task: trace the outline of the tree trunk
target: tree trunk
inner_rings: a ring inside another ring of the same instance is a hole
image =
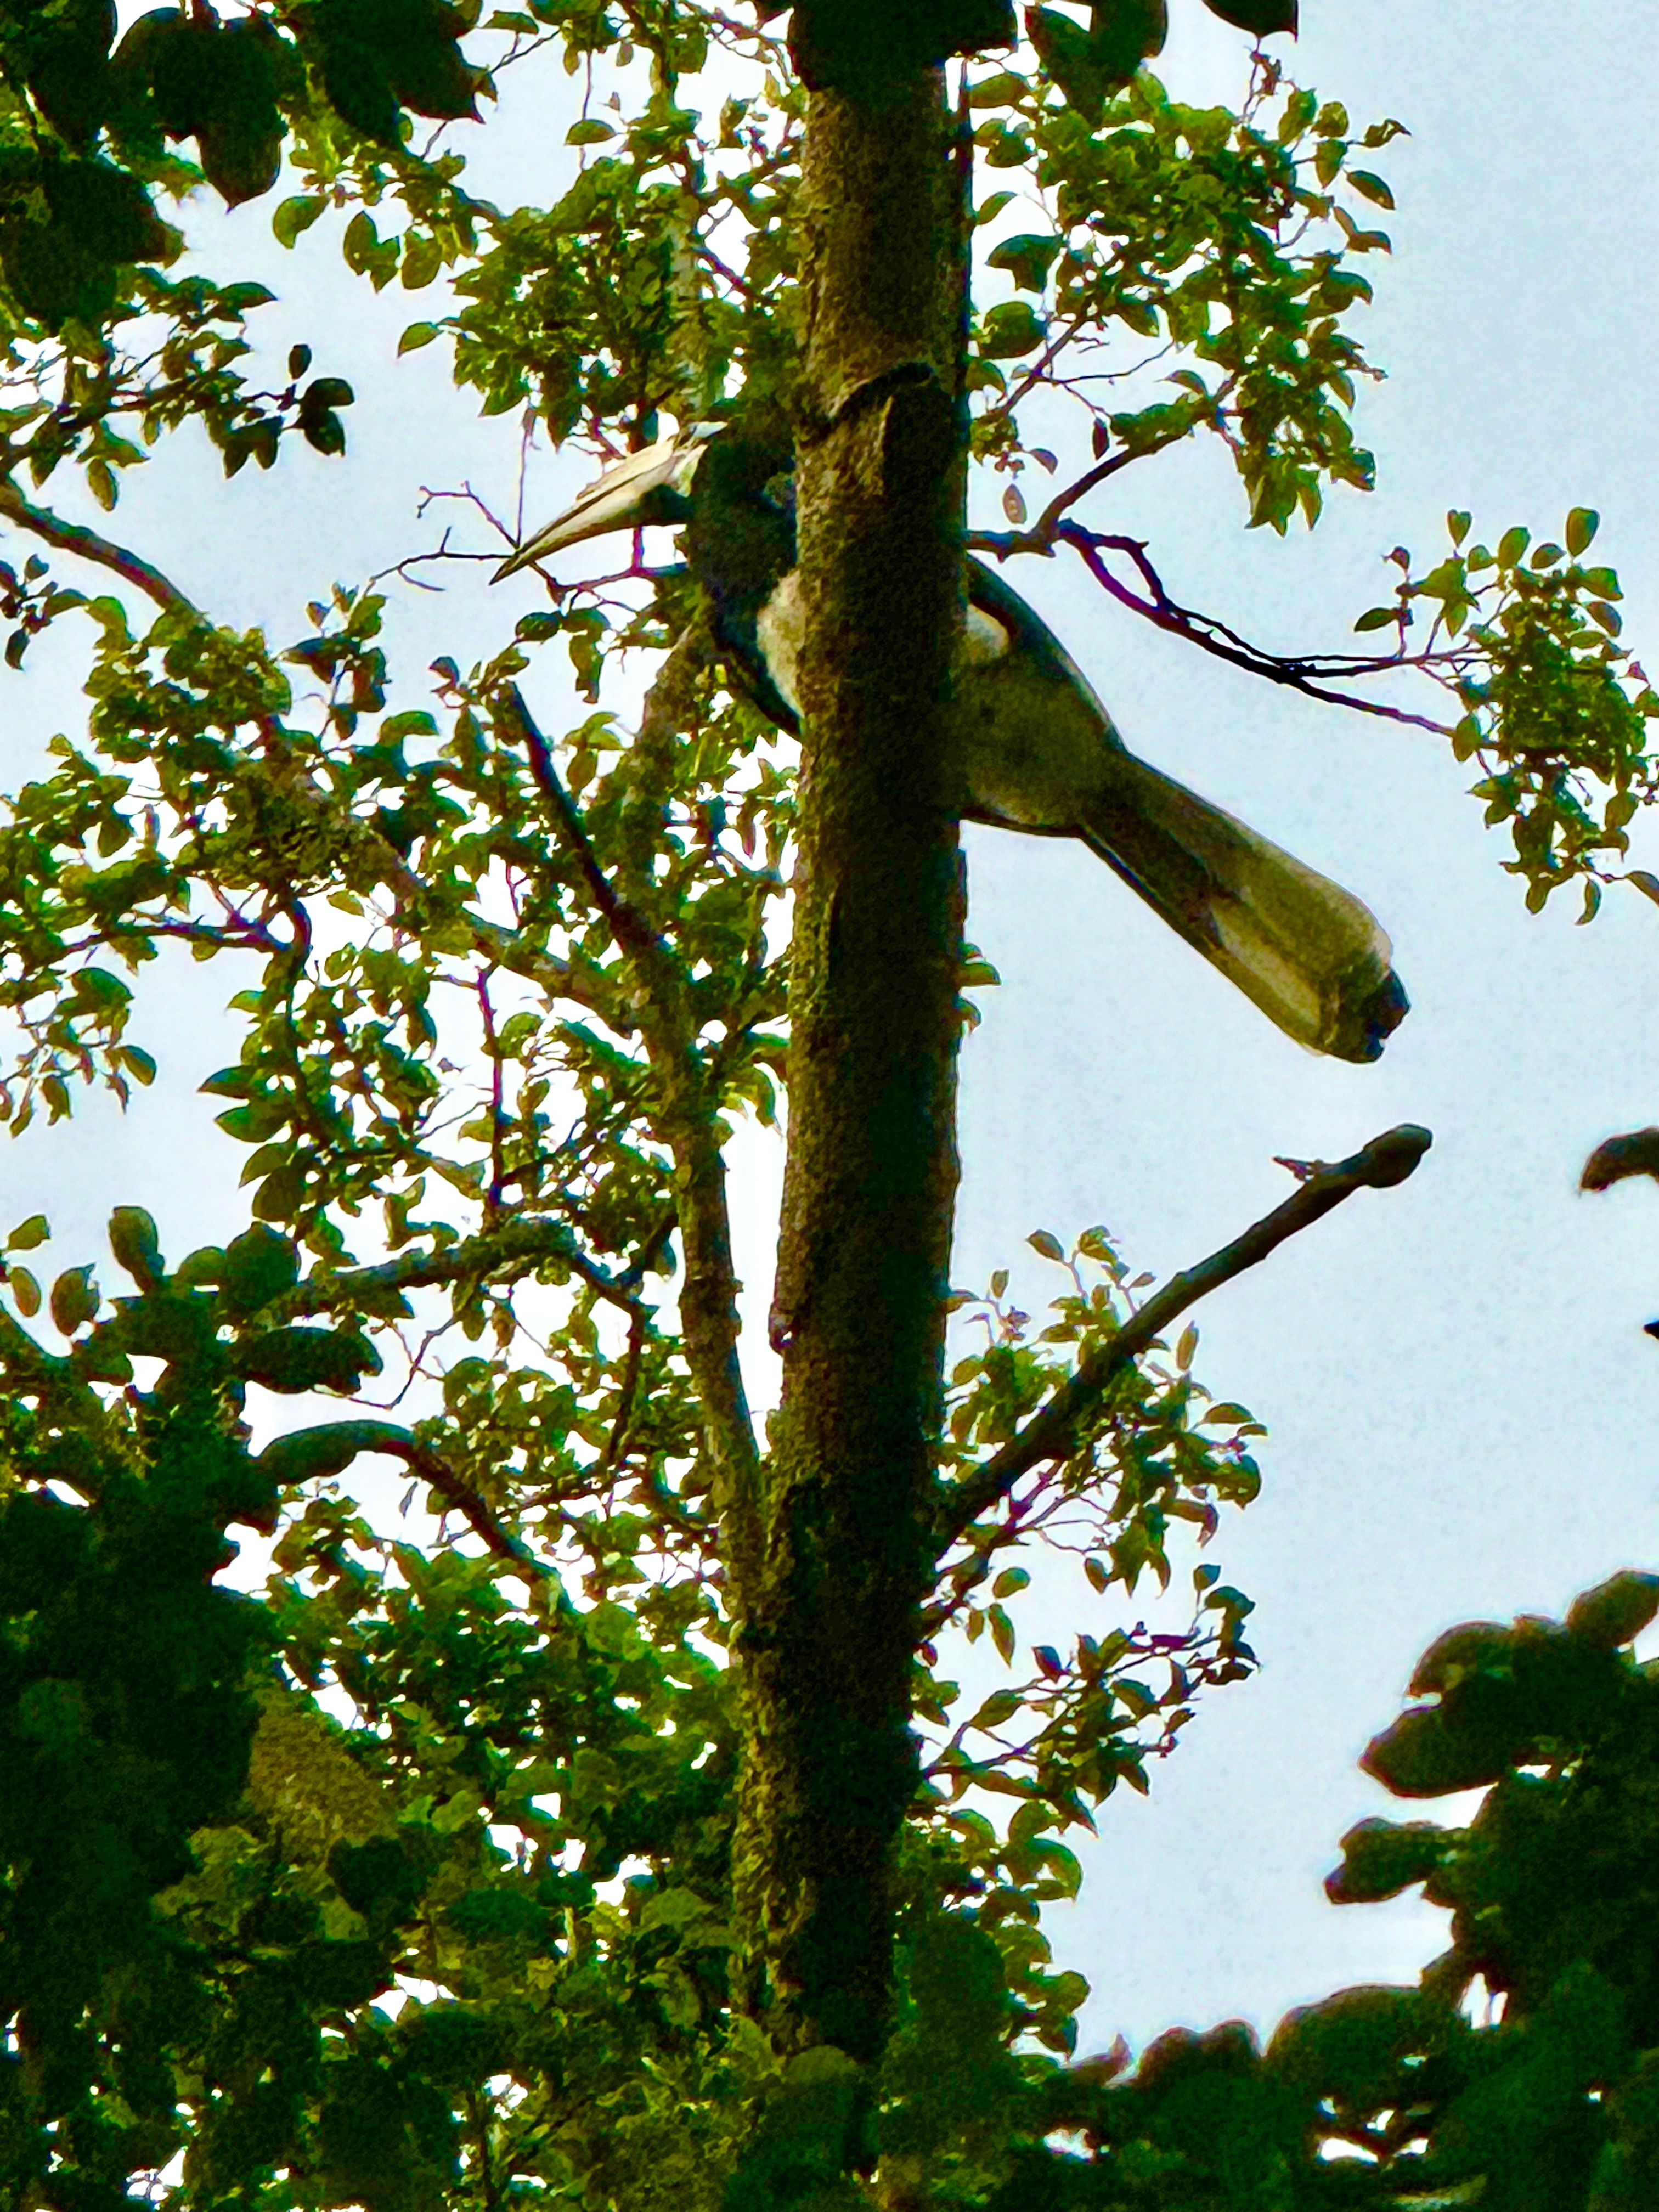
[[[882,106],[823,91],[810,98],[805,159],[805,372],[798,468],[799,560],[807,623],[799,678],[805,726],[791,993],[788,1152],[772,1333],[784,1361],[783,1407],[774,1428],[762,1573],[744,1622],[745,1767],[737,1879],[752,1997],[785,2051],[828,2043],[865,2062],[880,2051],[890,2002],[893,1855],[917,1777],[909,1693],[920,1602],[931,1575],[926,1513],[942,1398],[944,1306],[956,1179],[954,1105],[963,889],[957,809],[940,716],[962,615],[963,463],[958,401],[962,306],[959,194],[940,72],[926,71]]]

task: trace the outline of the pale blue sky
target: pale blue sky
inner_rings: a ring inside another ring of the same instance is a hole
[[[1213,1249],[1288,1189],[1273,1154],[1338,1156],[1398,1121],[1427,1123],[1437,1141],[1410,1185],[1359,1198],[1202,1309],[1199,1373],[1267,1422],[1263,1496],[1212,1547],[1225,1572],[1255,1596],[1260,1679],[1211,1701],[1143,1802],[1108,1806],[1081,1902],[1055,1931],[1094,1983],[1085,2041],[1242,2014],[1260,2023],[1346,1982],[1407,1976],[1441,1946],[1441,1917],[1416,1905],[1333,1909],[1319,1887],[1345,1827],[1389,1803],[1352,1765],[1368,1735],[1391,1718],[1419,1650],[1451,1620],[1560,1609],[1577,1590],[1621,1565],[1659,1565],[1659,1349],[1639,1328],[1659,1308],[1659,1194],[1649,1184],[1581,1199],[1577,1171],[1601,1134],[1659,1119],[1659,910],[1625,890],[1583,930],[1569,908],[1534,918],[1439,742],[1291,700],[1103,611],[1084,580],[1043,573],[1030,591],[1085,662],[1133,744],[1362,893],[1389,927],[1414,1009],[1375,1068],[1312,1060],[1274,1033],[1081,854],[974,834],[975,929],[1004,974],[968,1061],[960,1279],[980,1278],[1030,1230],[1103,1220],[1160,1276]],[[1478,535],[1525,520],[1541,537],[1580,501],[1602,511],[1601,546],[1625,578],[1631,641],[1659,650],[1659,425],[1652,136],[1659,21],[1648,0],[1413,0],[1381,10],[1307,0],[1294,73],[1362,119],[1394,114],[1413,131],[1376,157],[1400,202],[1364,337],[1390,380],[1362,398],[1359,431],[1380,460],[1376,495],[1337,497],[1313,537],[1243,533],[1242,502],[1218,453],[1194,447],[1125,492],[1109,524],[1152,539],[1170,590],[1280,648],[1335,644],[1381,589],[1389,547],[1434,548],[1449,506],[1473,508]],[[1224,94],[1237,48],[1188,1],[1172,0],[1171,83]]]
[[[1550,1610],[1615,1566],[1656,1562],[1659,1350],[1639,1329],[1659,1308],[1659,1195],[1649,1185],[1581,1200],[1577,1170],[1600,1136],[1659,1117],[1659,910],[1625,891],[1583,931],[1567,910],[1533,919],[1438,742],[1293,701],[1144,630],[1055,562],[1018,575],[1105,696],[1131,744],[1361,893],[1390,930],[1414,1010],[1375,1068],[1314,1060],[1285,1041],[1080,849],[971,832],[973,931],[1004,975],[965,1061],[958,1282],[1009,1263],[1029,1298],[1044,1287],[1024,1236],[1107,1222],[1135,1262],[1162,1275],[1212,1249],[1287,1193],[1274,1153],[1336,1157],[1398,1121],[1428,1123],[1436,1146],[1403,1190],[1364,1195],[1202,1309],[1200,1376],[1267,1422],[1262,1499],[1218,1537],[1212,1556],[1256,1598],[1261,1679],[1211,1700],[1144,1804],[1124,1795],[1104,1809],[1083,1903],[1054,1923],[1056,1941],[1094,1982],[1085,2042],[1240,2014],[1261,2022],[1345,1982],[1408,1974],[1438,1946],[1436,1917],[1412,1905],[1334,1911],[1318,1887],[1343,1828],[1383,1802],[1352,1765],[1429,1638],[1454,1618]],[[1310,0],[1293,71],[1361,118],[1393,113],[1413,131],[1376,159],[1400,200],[1365,337],[1391,380],[1363,397],[1359,430],[1381,462],[1377,494],[1338,497],[1315,537],[1245,535],[1242,498],[1218,453],[1183,447],[1091,516],[1151,539],[1171,590],[1274,646],[1337,647],[1378,589],[1389,547],[1436,545],[1448,506],[1468,507],[1486,536],[1518,520],[1552,533],[1574,503],[1601,509],[1600,550],[1626,577],[1630,637],[1659,655],[1653,120],[1659,29],[1650,0],[1398,0],[1386,10]],[[359,386],[343,465],[300,453],[225,490],[210,455],[187,447],[138,475],[112,524],[221,617],[301,635],[303,599],[409,551],[422,483],[514,496],[516,422],[479,424],[451,393],[438,346],[387,376],[398,332],[431,295],[368,295],[332,262],[326,223],[286,256],[255,205],[212,227],[283,297],[257,321],[274,367],[296,338]],[[99,1254],[111,1205],[149,1204],[173,1254],[240,1226],[241,1151],[219,1137],[194,1084],[236,1051],[234,1030],[214,1009],[221,971],[176,966],[140,1020],[164,1075],[124,1123],[106,1109],[0,1149],[0,1216],[52,1213],[54,1267]],[[437,602],[406,594],[391,623],[406,705],[432,655],[493,641],[501,614],[472,577]],[[26,678],[7,678],[8,767],[79,713],[69,636],[34,647]],[[1176,0],[1165,76],[1188,96],[1231,97],[1242,82],[1243,40]],[[477,141],[501,197],[552,197],[537,111]],[[774,1176],[750,1146],[738,1195],[751,1306],[764,1310]],[[1107,1617],[1044,1582],[1048,1641]],[[559,461],[534,480],[549,508],[584,472]]]

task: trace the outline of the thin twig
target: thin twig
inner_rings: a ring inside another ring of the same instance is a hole
[[[1266,1259],[1281,1243],[1310,1225],[1361,1188],[1389,1188],[1411,1176],[1431,1142],[1430,1132],[1414,1125],[1402,1125],[1381,1135],[1342,1163],[1308,1163],[1301,1186],[1291,1197],[1218,1251],[1173,1278],[1112,1335],[1092,1350],[1076,1371],[1001,1449],[944,1498],[935,1525],[940,1553],[963,1537],[976,1519],[1006,1497],[1020,1477],[1044,1462],[1066,1459],[1075,1449],[1079,1425],[1097,1409],[1111,1384],[1182,1313],[1205,1296]]]
[[[510,1531],[479,1492],[437,1452],[415,1437],[407,1429],[379,1419],[368,1419],[331,1423],[272,1440],[258,1461],[283,1485],[305,1477],[304,1455],[297,1476],[290,1454],[295,1443],[326,1447],[329,1455],[322,1470],[343,1468],[359,1453],[383,1454],[403,1461],[411,1472],[447,1501],[447,1506],[460,1512],[492,1554],[538,1578],[556,1580],[551,1569],[538,1559],[523,1540]]]
[[[1450,727],[1425,716],[1333,689],[1309,672],[1318,665],[1305,659],[1273,655],[1252,646],[1214,619],[1182,607],[1166,596],[1141,548],[1127,540],[1105,539],[1078,525],[1061,522],[1054,535],[1078,550],[1097,581],[1120,602],[1158,626],[1181,636],[1215,657],[1313,698],[1447,736]],[[1102,556],[1103,547],[1128,551],[1155,595],[1143,601],[1113,575]],[[1371,664],[1355,659],[1341,664],[1346,673],[1361,673],[1371,665],[1379,673],[1414,664],[1391,657]]]
[[[1033,535],[1042,541],[1049,543],[1068,509],[1087,493],[1128,465],[1139,456],[1134,450],[1121,449],[1102,459],[1070,486],[1054,495],[1042,512],[1034,527]]]
[[[1069,544],[1077,551],[1095,580],[1119,604],[1156,626],[1246,672],[1310,697],[1444,737],[1450,735],[1450,726],[1402,708],[1333,688],[1333,680],[1414,669],[1428,674],[1438,655],[1344,656],[1276,655],[1254,645],[1215,617],[1182,606],[1168,594],[1141,541],[1097,532],[1060,518],[1053,504],[1030,531],[969,532],[967,541],[969,550],[993,554],[1000,562],[1018,552],[1051,556],[1057,544]],[[1131,560],[1146,586],[1144,598],[1114,574],[1104,556],[1112,551]]]
[[[502,1138],[504,1121],[504,1071],[502,1057],[497,1047],[494,1011],[489,990],[489,971],[477,976],[475,986],[484,1035],[485,1049],[491,1064],[490,1181],[487,1194],[486,1219],[492,1224],[501,1211],[505,1180]]]

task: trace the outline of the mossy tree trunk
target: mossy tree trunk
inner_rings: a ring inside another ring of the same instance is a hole
[[[805,157],[805,392],[799,432],[799,563],[808,623],[800,678],[805,726],[791,990],[790,1123],[773,1337],[784,1358],[783,1408],[774,1426],[760,1577],[744,1607],[746,1745],[738,1881],[753,1990],[781,2049],[834,2045],[861,2062],[879,2051],[890,2004],[894,1852],[918,1774],[909,1699],[920,1602],[930,1577],[931,1456],[941,1413],[945,1297],[957,1171],[953,1119],[963,891],[957,810],[940,726],[962,607],[963,465],[959,399],[962,313],[960,198],[941,72],[927,70],[878,106],[830,91],[811,95]]]

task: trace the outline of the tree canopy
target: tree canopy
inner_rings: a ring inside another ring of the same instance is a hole
[[[324,335],[295,346],[280,390],[253,378],[264,287],[210,270],[200,209],[263,203],[296,268],[337,228],[364,284],[429,293],[404,350],[450,348],[484,414],[592,457],[775,407],[794,426],[802,568],[844,627],[912,624],[948,687],[965,549],[1017,575],[1020,556],[1065,556],[1120,605],[1267,680],[1442,730],[1536,908],[1578,890],[1588,919],[1652,794],[1654,694],[1620,642],[1615,573],[1593,550],[1596,517],[1574,507],[1554,541],[1449,516],[1443,556],[1408,562],[1357,645],[1286,660],[1168,593],[1149,548],[1086,521],[1115,477],[1190,437],[1214,437],[1258,526],[1316,521],[1331,487],[1370,477],[1354,314],[1387,248],[1382,161],[1400,128],[1302,88],[1259,46],[1237,112],[1174,100],[1146,64],[1162,45],[1162,6],[900,10],[914,44],[872,58],[860,10],[540,0],[496,13],[416,0],[162,9],[122,25],[102,2],[0,6],[1,585],[16,672],[49,628],[84,655],[85,729],[56,739],[0,821],[0,1001],[10,1017],[0,1108],[20,1134],[155,1076],[145,975],[171,945],[230,976],[240,1057],[214,1076],[252,1221],[171,1265],[137,1208],[111,1222],[107,1296],[93,1262],[36,1281],[42,1214],[6,1240],[10,1310],[0,1310],[0,2174],[18,2207],[1584,2204],[1645,2201],[1656,2136],[1650,1944],[1651,1680],[1627,1649],[1655,1608],[1652,1578],[1626,1577],[1564,1624],[1476,1626],[1424,1661],[1410,1713],[1368,1755],[1408,1797],[1484,1788],[1466,1829],[1370,1827],[1349,1838],[1335,1894],[1358,1902],[1422,1880],[1458,1910],[1455,1947],[1420,1990],[1347,1993],[1286,2023],[1265,2052],[1235,2027],[1075,2063],[1084,1977],[1055,1962],[1044,1905],[1076,1894],[1066,1841],[1121,1784],[1143,1790],[1213,1689],[1243,1678],[1250,1603],[1195,1547],[1256,1493],[1249,1411],[1194,1373],[1197,1298],[1358,1191],[1401,1181],[1427,1136],[1409,1129],[1336,1164],[1294,1162],[1295,1194],[1214,1257],[1147,1297],[1150,1281],[1102,1229],[1032,1244],[1056,1272],[1048,1311],[950,1290],[951,1068],[987,964],[962,942],[953,816],[937,789],[888,846],[900,750],[814,616],[802,659],[808,774],[659,539],[638,535],[609,571],[504,592],[490,649],[475,658],[432,623],[429,669],[393,668],[387,598],[516,535],[458,484],[465,531],[428,528],[397,573],[341,585],[321,574],[295,635],[238,632],[120,535],[129,472],[165,469],[177,434],[201,431],[231,477],[308,446],[346,455],[353,409],[397,406],[329,371]],[[781,1106],[815,1164],[787,1203],[774,1333],[798,1361],[782,1415],[751,1416],[736,1316],[725,1155],[734,1128]],[[521,100],[576,153],[551,206],[504,205],[469,188],[468,130]],[[928,996],[896,970],[843,1083],[829,1021],[838,945],[880,969],[878,921],[904,906]],[[1030,1644],[1014,1605],[1037,1547],[1064,1547],[1114,1620]],[[820,1510],[822,1439],[902,1406],[869,1463],[903,1477]],[[873,1717],[846,1711],[867,1601],[888,1641]],[[911,1017],[918,1110],[887,1111],[881,1041]],[[1001,485],[1005,530],[963,535],[964,466]],[[868,1831],[856,1895],[835,1888],[813,1843]],[[1006,1685],[967,1699],[950,1676],[964,1642],[999,1654]],[[1130,1626],[1138,1588],[1190,1589],[1177,1626]],[[1376,681],[1415,672],[1442,687],[1438,719]],[[1261,37],[1294,11],[1244,3],[1212,12]],[[933,210],[848,239],[862,202]],[[1470,2025],[1470,1986],[1508,1997],[1501,2023]]]

